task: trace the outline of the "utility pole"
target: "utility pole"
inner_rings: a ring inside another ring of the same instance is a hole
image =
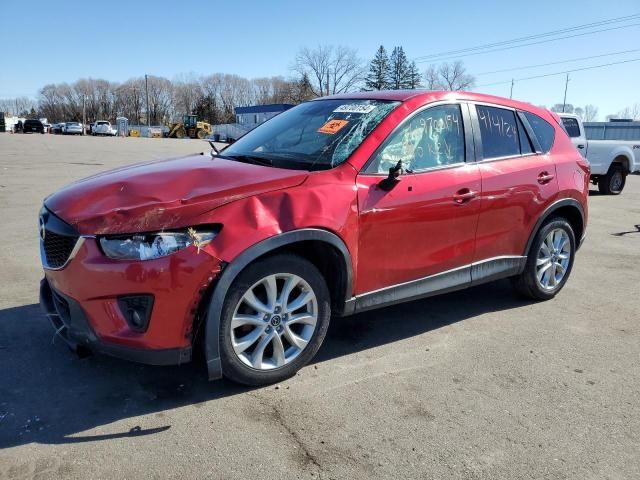
[[[327,71],[327,95],[330,95],[329,84],[329,71]]]
[[[85,135],[86,121],[86,95],[83,95],[82,114],[82,133],[83,137]]]
[[[512,77],[511,84],[510,95],[510,99],[512,99],[513,90],[514,84],[514,80]]]
[[[150,118],[149,103],[148,84],[148,76],[149,75],[145,74],[145,80],[146,100],[147,120],[147,126],[150,126]]]
[[[569,80],[569,75],[567,72],[566,77],[565,87],[564,98],[563,102],[562,113],[566,112],[565,111],[566,101],[568,84]]]

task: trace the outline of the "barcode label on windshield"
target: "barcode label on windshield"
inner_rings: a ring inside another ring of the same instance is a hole
[[[377,107],[375,105],[367,104],[346,104],[340,106],[333,111],[335,113],[355,113],[364,114],[369,113]]]

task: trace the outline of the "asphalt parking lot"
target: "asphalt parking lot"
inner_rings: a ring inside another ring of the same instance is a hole
[[[317,359],[293,378],[278,385],[256,389],[243,388],[224,381],[207,383],[202,364],[168,368],[142,366],[103,357],[78,358],[53,337],[53,331],[36,304],[41,270],[38,251],[37,216],[43,197],[69,182],[109,168],[138,161],[209,151],[206,143],[189,140],[75,137],[0,134],[0,223],[3,235],[0,266],[0,478],[311,478],[610,479],[640,479],[640,231],[640,176],[630,176],[625,191],[619,197],[600,196],[592,189],[587,240],[577,257],[570,281],[555,300],[534,304],[515,297],[506,281],[334,321]]]

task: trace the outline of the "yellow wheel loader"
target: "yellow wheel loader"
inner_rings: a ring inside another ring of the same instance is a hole
[[[198,121],[196,115],[185,115],[182,122],[178,122],[172,123],[169,127],[169,138],[177,138],[181,139],[186,137],[203,139],[207,136],[212,134],[212,128],[210,124],[202,121]]]

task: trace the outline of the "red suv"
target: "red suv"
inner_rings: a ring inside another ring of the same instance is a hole
[[[391,91],[336,95],[301,104],[271,119],[219,153],[134,165],[81,180],[46,198],[40,217],[41,254],[46,276],[41,285],[41,303],[58,334],[71,345],[150,364],[177,364],[189,361],[198,339],[202,339],[210,378],[225,376],[245,384],[264,384],[287,378],[312,359],[323,341],[332,315],[338,317],[509,277],[520,292],[539,301],[554,297],[566,283],[586,228],[589,166],[570,142],[556,115],[528,104],[490,96],[459,92]]]

